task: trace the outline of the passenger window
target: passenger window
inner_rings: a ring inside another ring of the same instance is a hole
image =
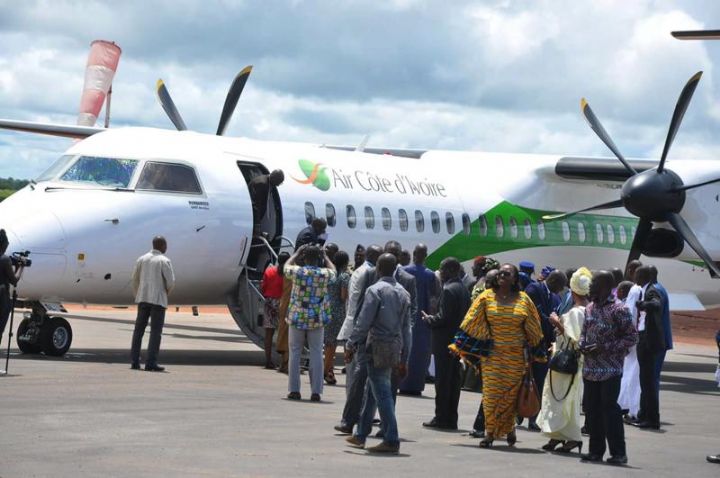
[[[163,191],[197,194],[201,194],[201,189],[194,170],[191,167],[183,165],[155,162],[148,162],[143,169],[137,184],[136,189]]]
[[[424,216],[422,212],[423,211],[417,210],[415,212],[415,216],[416,226],[417,232],[421,232],[420,233],[424,232]]]
[[[106,158],[102,157],[81,156],[59,179],[63,181],[95,184],[104,187],[127,188],[138,163],[137,160]],[[154,163],[148,163],[143,172],[143,176],[145,176],[149,166]],[[150,187],[142,189],[162,189],[158,188]],[[193,176],[192,169],[188,168]]]
[[[336,213],[334,205],[327,203],[326,206],[326,217],[327,223],[329,227],[335,227],[336,223]]]
[[[523,221],[524,227],[524,235],[525,239],[531,239],[532,237],[532,227],[531,222],[528,218]]]
[[[436,211],[432,211],[431,214],[431,221],[432,229],[434,233],[439,233],[440,231],[440,220],[439,215]]]
[[[315,217],[315,212],[314,205],[310,202],[305,202],[304,208],[305,212],[305,219],[307,224],[310,225],[312,221]]]
[[[602,244],[604,240],[603,228],[600,224],[596,224],[596,239],[599,244]]]
[[[580,222],[577,224],[578,236],[580,243],[584,243],[586,240],[586,233],[585,228],[583,223]]]
[[[622,225],[620,225],[619,228],[619,232],[620,240],[621,244],[625,245],[627,241],[627,236],[625,227]]]
[[[374,229],[375,223],[375,218],[373,209],[369,206],[364,207],[365,219],[365,224],[367,229]]]
[[[470,235],[471,233],[471,223],[469,215],[463,212],[462,217],[463,231],[465,235]]]
[[[452,213],[448,212],[446,214],[446,222],[447,232],[450,234],[454,234],[455,230],[455,223],[454,216]]]
[[[513,238],[517,238],[518,236],[518,226],[517,221],[514,217],[510,217],[509,221],[511,237]]]
[[[499,216],[495,216],[495,223],[496,235],[499,239],[500,238],[504,236],[504,226],[503,222],[502,217],[498,215]]]
[[[357,218],[354,206],[350,205],[346,205],[346,210],[347,222],[348,228],[353,229],[356,227],[357,223]]]
[[[399,222],[400,230],[404,232],[408,231],[409,226],[409,222],[407,212],[403,209],[399,209],[398,214],[399,212]]]
[[[481,236],[486,237],[488,234],[488,224],[487,219],[485,215],[481,215],[480,217],[479,215],[479,232]]]
[[[543,220],[538,220],[537,223],[537,228],[538,236],[540,240],[545,240],[546,234],[546,233]]]
[[[570,234],[571,236],[569,224],[567,222],[563,221],[561,224],[562,233],[563,239],[567,243],[570,239]]]
[[[612,225],[608,224],[606,229],[607,231],[607,240],[609,244],[614,244],[614,231]]]
[[[392,221],[391,214],[388,208],[383,207],[381,210],[382,223],[384,231],[385,230],[390,230],[392,226]]]

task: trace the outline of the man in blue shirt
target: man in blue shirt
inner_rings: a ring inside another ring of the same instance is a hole
[[[660,296],[662,304],[662,320],[665,342],[665,350],[657,353],[655,372],[657,390],[659,396],[660,377],[667,350],[673,350],[672,329],[669,304],[669,298],[667,290],[658,281],[658,270],[654,265],[650,265],[651,278],[651,282]]]
[[[354,328],[346,346],[346,362],[357,351],[365,353],[369,387],[365,391],[365,398],[360,420],[355,434],[347,438],[348,445],[364,449],[366,438],[371,433],[373,417],[378,409],[383,425],[384,436],[382,442],[367,451],[382,453],[399,453],[400,444],[391,386],[391,376],[394,368],[399,376],[404,376],[407,371],[407,362],[411,342],[410,319],[411,302],[410,295],[394,278],[397,261],[393,254],[385,253],[378,259],[377,270],[380,279],[368,289]],[[364,352],[357,346],[365,344]]]

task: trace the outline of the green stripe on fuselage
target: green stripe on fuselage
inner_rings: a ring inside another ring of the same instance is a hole
[[[638,221],[637,218],[591,214],[578,214],[561,219],[543,221],[542,216],[557,214],[557,212],[536,210],[522,207],[504,201],[480,217],[472,221],[469,234],[462,230],[428,256],[427,266],[436,269],[442,259],[451,256],[463,261],[469,260],[479,255],[489,255],[512,250],[541,247],[562,246],[598,247],[625,250],[629,251]],[[598,225],[603,230],[598,233]]]

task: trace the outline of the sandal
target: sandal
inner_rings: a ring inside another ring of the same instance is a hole
[[[554,439],[550,439],[546,444],[541,447],[543,450],[550,451],[554,451],[557,447],[559,445],[564,445],[566,441],[562,440]]]
[[[490,436],[486,436],[484,439],[479,442],[479,447],[482,448],[491,448],[494,440],[494,437]]]
[[[334,373],[330,372],[326,374],[325,374],[324,378],[325,382],[329,385],[335,385],[337,382],[336,377],[335,379]]]

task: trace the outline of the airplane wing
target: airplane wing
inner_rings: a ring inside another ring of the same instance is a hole
[[[15,131],[25,132],[78,139],[83,139],[100,132],[105,131],[105,128],[69,125],[12,120],[4,119],[0,119],[0,129],[5,129]]]

